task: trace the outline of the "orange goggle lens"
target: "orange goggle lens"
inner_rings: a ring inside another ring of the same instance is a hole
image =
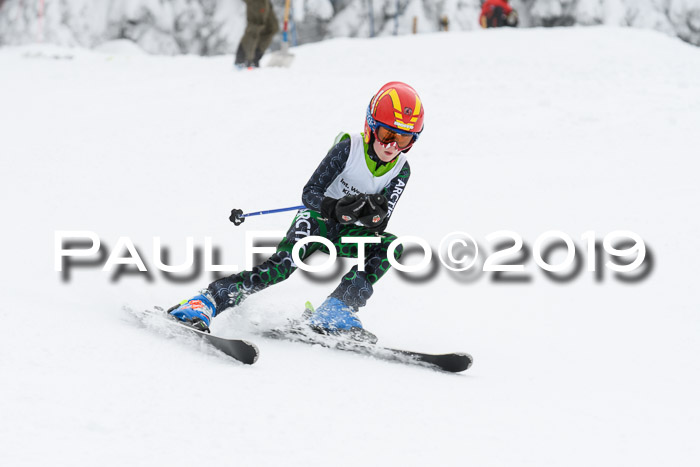
[[[377,138],[381,143],[385,144],[389,144],[396,141],[398,147],[403,149],[410,145],[414,139],[414,134],[408,134],[398,133],[387,128],[382,126],[378,126],[375,134]]]

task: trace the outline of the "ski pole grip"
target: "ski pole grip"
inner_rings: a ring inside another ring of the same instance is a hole
[[[229,219],[235,226],[238,226],[242,224],[245,220],[243,216],[243,211],[240,209],[232,209]]]

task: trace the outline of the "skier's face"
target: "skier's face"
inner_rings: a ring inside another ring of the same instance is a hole
[[[387,144],[382,143],[376,138],[373,144],[373,148],[375,152],[381,161],[386,162],[390,162],[399,154],[400,150],[395,140]]]

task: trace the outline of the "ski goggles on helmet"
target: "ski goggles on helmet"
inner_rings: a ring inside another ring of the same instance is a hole
[[[416,139],[416,134],[399,130],[388,126],[377,121],[375,131],[374,129],[375,136],[380,143],[385,144],[396,142],[399,149],[405,149],[411,145]]]

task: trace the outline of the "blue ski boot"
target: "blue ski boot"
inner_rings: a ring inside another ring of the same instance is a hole
[[[211,320],[216,314],[216,308],[214,299],[210,292],[205,289],[198,295],[188,300],[185,300],[168,310],[172,316],[190,326],[200,331],[209,332],[209,327]]]
[[[315,311],[309,302],[307,306],[304,316],[308,321],[309,326],[316,332],[323,334],[328,334],[344,336],[354,340],[371,343],[377,343],[377,337],[364,329],[362,323],[356,315],[357,309],[349,306],[339,299],[332,297],[328,297]]]

